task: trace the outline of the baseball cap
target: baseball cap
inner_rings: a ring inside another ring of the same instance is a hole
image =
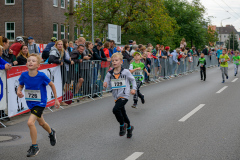
[[[141,55],[139,56],[142,57],[142,56],[140,52],[134,52],[133,55],[134,56],[137,54]]]
[[[30,36],[29,35],[28,40],[32,39],[34,38]]]
[[[167,46],[166,45],[165,50],[169,50],[170,48],[171,47]]]
[[[51,40],[52,41],[54,42],[58,40],[57,39],[56,37],[52,37]]]
[[[16,37],[16,39],[17,42],[23,41],[22,42],[25,40],[20,36]]]
[[[129,43],[133,43],[133,40],[129,40]]]
[[[98,42],[97,46],[101,46],[99,47],[103,46],[103,43],[102,42]]]

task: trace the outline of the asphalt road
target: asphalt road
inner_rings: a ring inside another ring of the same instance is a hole
[[[57,131],[57,135],[58,143],[53,147],[49,144],[48,134],[41,127],[37,125],[38,135],[38,144],[41,151],[37,156],[30,159],[49,160],[124,160],[221,160],[240,160],[240,111],[239,102],[240,88],[239,86],[240,82],[239,76],[233,77],[233,65],[229,66],[229,79],[222,85],[221,72],[219,68],[208,69],[206,82],[200,81],[200,76],[198,72],[181,77],[148,86],[141,89],[141,93],[145,94],[146,103],[143,105],[139,103],[138,109],[131,108],[132,102],[132,96],[126,106],[127,113],[135,129],[131,139],[118,136],[119,126],[112,112],[114,102],[112,97],[108,97],[95,101],[44,115],[45,120]],[[11,142],[0,143],[0,154],[1,160],[15,160],[28,159],[26,155],[31,143],[29,132],[26,121],[14,125],[0,129],[0,134],[6,133],[11,134],[21,135],[22,139]]]

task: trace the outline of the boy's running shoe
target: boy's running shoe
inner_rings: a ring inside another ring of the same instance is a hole
[[[224,80],[221,82],[224,83],[226,81]]]
[[[27,157],[33,157],[37,155],[39,153],[40,149],[37,147],[30,146],[30,149],[26,152],[28,152]]]
[[[138,109],[137,108],[137,104],[134,103],[132,106],[132,108]]]
[[[226,76],[226,79],[228,79],[228,76]]]
[[[120,126],[120,129],[119,136],[124,136],[126,133],[126,124],[123,125],[125,126]]]
[[[50,144],[53,146],[57,143],[56,134],[55,130],[51,128],[52,134],[50,132],[49,136],[50,140]]]
[[[134,128],[134,126],[130,126],[132,127],[129,129],[127,129],[127,138],[131,138],[132,136],[132,132]]]
[[[146,103],[145,102],[144,95],[143,96],[141,99],[142,104]]]

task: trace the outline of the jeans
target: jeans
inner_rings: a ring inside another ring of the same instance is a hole
[[[223,78],[223,80],[225,80],[225,76],[227,77],[228,76],[228,67],[221,67],[221,71],[222,71],[222,78]],[[224,76],[224,75],[226,75]]]

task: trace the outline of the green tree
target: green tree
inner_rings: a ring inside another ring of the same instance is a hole
[[[235,51],[239,49],[239,45],[236,37],[234,33],[233,35],[233,31],[229,37],[230,38],[230,42],[229,44],[229,39],[225,42],[226,44],[226,48],[229,49],[233,49],[234,47],[234,52]],[[229,45],[230,43],[230,47]],[[234,46],[233,45],[234,43]]]

